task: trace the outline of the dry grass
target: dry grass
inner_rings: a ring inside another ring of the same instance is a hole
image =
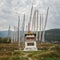
[[[16,49],[18,49],[18,45],[15,43],[13,44],[0,44],[0,50],[3,46],[3,49],[7,49],[5,50],[1,50],[0,53],[0,60],[23,60],[21,59],[26,60],[30,59],[35,60],[48,60],[46,59],[51,60],[60,60],[60,44],[49,44],[47,43],[37,44],[37,47],[41,49],[38,51],[13,51]],[[21,49],[23,49],[24,45],[24,43],[21,43],[20,47],[21,45]],[[12,50],[12,49],[13,49],[14,50]],[[15,57],[16,57],[16,58],[15,59]]]

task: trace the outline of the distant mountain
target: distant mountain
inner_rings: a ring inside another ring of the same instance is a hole
[[[8,31],[0,31],[0,37],[7,37],[8,35]]]
[[[59,41],[60,43],[60,29],[49,29],[51,30],[46,30],[45,33],[45,41],[51,42],[55,41]],[[8,37],[8,31],[0,31],[0,37]],[[23,34],[22,30],[21,33],[22,34]],[[13,31],[10,32],[13,33]],[[26,31],[25,32],[26,34]]]
[[[50,29],[52,30],[47,30],[45,33],[45,40],[48,41],[52,42],[55,41],[57,42],[58,40],[60,43],[60,29]]]
[[[8,31],[0,31],[0,37],[8,37]],[[13,34],[15,32],[11,31],[10,30],[10,34]],[[23,34],[22,30],[20,33]],[[26,32],[25,31],[25,33],[26,33]]]

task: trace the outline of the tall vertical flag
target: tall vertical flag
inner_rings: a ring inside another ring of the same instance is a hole
[[[22,29],[23,32],[22,37],[23,42],[24,40],[24,32],[25,20],[25,13],[23,17]]]
[[[45,23],[43,31],[42,42],[45,42],[45,38],[44,37],[45,33],[45,29],[47,24],[47,20],[48,16],[49,7],[48,6],[46,16]]]
[[[40,32],[39,33],[39,39],[41,42],[41,13],[39,19],[40,17],[39,21],[40,19],[39,23],[40,21],[39,28]]]
[[[24,13],[23,20],[22,27],[22,31],[24,31],[25,21],[25,15]]]
[[[15,36],[16,38],[15,33],[15,25],[14,28],[14,43],[15,41]]]
[[[47,24],[47,20],[48,16],[49,7],[48,6],[47,10],[45,22],[44,29],[45,30]]]
[[[33,31],[35,31],[35,27],[36,19],[36,10],[35,10],[33,15],[32,26]]]
[[[37,22],[36,31],[36,39],[38,42],[38,35],[39,37],[38,32],[38,10],[36,10],[36,18]]]
[[[8,42],[11,38],[10,33],[10,26],[9,24],[8,33]]]
[[[26,31],[28,31],[28,25],[26,25]]]
[[[31,13],[30,13],[30,19],[29,19],[29,22],[28,25],[31,24],[32,14],[33,13],[33,5],[32,4]],[[30,27],[30,30],[31,30],[31,27]],[[30,25],[30,26],[32,26]]]
[[[28,24],[28,32],[30,32],[30,21]]]
[[[18,16],[18,47],[20,50],[20,16]]]
[[[38,9],[37,11],[37,32],[38,30]]]

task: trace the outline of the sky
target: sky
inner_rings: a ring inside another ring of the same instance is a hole
[[[26,19],[25,23],[27,24],[27,22],[29,18],[31,7],[33,3],[33,7],[39,10],[39,13],[43,13],[45,16],[47,8],[49,7],[49,11],[47,24],[46,29],[49,29],[60,28],[60,0],[0,0],[0,31],[4,30],[8,30],[9,24],[11,26],[11,30],[15,29],[14,28],[14,25],[17,26],[18,20],[18,14],[20,17],[21,22],[22,22],[24,13],[26,15]],[[22,24],[22,23],[19,24],[23,25]]]

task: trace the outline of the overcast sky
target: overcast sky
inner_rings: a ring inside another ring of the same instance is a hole
[[[20,15],[21,17],[21,22],[22,20],[23,14],[26,14],[26,24],[27,22],[29,17],[30,11],[30,10],[33,2],[33,7],[39,10],[40,13],[41,11],[44,15],[46,12],[46,10],[49,6],[49,12],[47,24],[46,29],[60,28],[60,0],[0,0],[0,31],[3,30],[7,30],[9,25],[11,26],[11,29],[13,29],[14,25],[17,26],[18,18],[17,16]],[[18,14],[16,14],[17,11]]]

